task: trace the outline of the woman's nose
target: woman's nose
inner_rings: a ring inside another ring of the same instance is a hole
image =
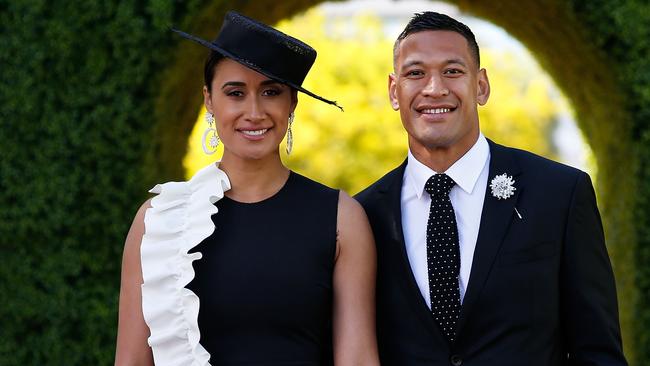
[[[261,102],[257,96],[251,96],[248,105],[248,109],[247,113],[248,117],[251,121],[258,121],[264,119],[265,113],[264,115],[264,110],[263,106]]]

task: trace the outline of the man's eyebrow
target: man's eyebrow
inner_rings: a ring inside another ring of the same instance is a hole
[[[423,62],[419,60],[412,60],[405,63],[401,66],[401,69],[409,68],[409,67],[422,64]]]
[[[454,58],[446,60],[445,64],[458,64],[462,66],[467,67],[466,63],[464,60],[457,58]]]
[[[446,65],[453,64],[458,64],[464,67],[468,67],[467,66],[466,62],[462,59],[458,58],[452,58],[445,60],[444,64]],[[419,60],[410,60],[412,61],[408,61],[401,66],[401,69],[405,69],[410,67],[419,65],[423,64],[423,62]]]

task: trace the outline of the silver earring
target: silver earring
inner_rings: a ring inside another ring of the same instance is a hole
[[[286,151],[287,155],[290,155],[292,150],[293,141],[292,130],[292,124],[294,120],[294,114],[292,111],[289,115],[288,122],[288,126],[286,144]]]
[[[206,154],[211,155],[215,153],[220,142],[217,132],[213,125],[215,121],[214,117],[212,113],[206,111],[205,115],[205,119],[208,125],[203,135],[202,141],[202,145],[203,149]],[[208,140],[208,144],[206,147],[206,140]],[[207,139],[209,135],[209,140]]]

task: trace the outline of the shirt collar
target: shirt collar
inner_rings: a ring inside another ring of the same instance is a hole
[[[490,155],[489,146],[486,139],[481,132],[478,138],[474,145],[458,160],[444,172],[446,174],[453,179],[456,184],[467,193],[471,194],[486,163]],[[437,173],[416,159],[409,149],[405,174],[409,176],[412,188],[419,199],[424,192],[424,187],[428,179]]]

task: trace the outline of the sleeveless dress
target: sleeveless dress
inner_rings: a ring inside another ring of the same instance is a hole
[[[152,333],[149,339],[156,365],[214,365],[323,366],[332,365],[332,282],[336,245],[337,191],[292,172],[284,186],[272,197],[256,203],[240,203],[222,195],[230,187],[225,174],[213,165],[196,174],[185,186],[185,192],[154,203],[157,198],[165,198],[162,193],[153,200],[150,210],[177,207],[177,214],[164,219],[151,214],[152,229],[160,222],[169,225],[172,218],[180,219],[181,223],[173,223],[187,233],[202,231],[200,235],[187,235],[177,241],[176,255],[160,256],[156,249],[169,240],[153,240],[158,235],[155,230],[150,233],[146,214],[142,253],[143,273],[143,313]],[[158,257],[154,265],[145,266],[145,257]],[[164,277],[169,280],[167,285],[155,285]]]

